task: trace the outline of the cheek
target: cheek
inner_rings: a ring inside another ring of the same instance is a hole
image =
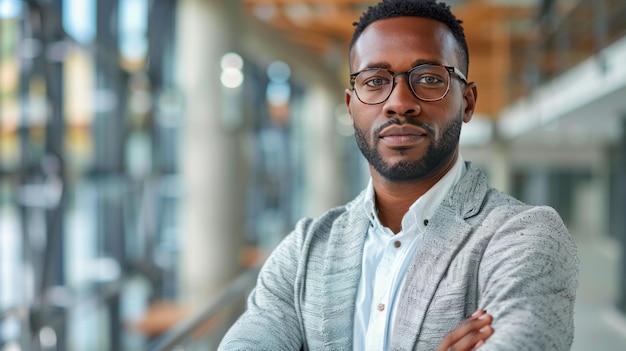
[[[368,144],[372,144],[374,139],[373,134],[373,125],[362,118],[353,118],[353,126],[356,134],[358,134],[361,139]]]
[[[435,131],[437,138],[440,138],[443,133],[458,119],[462,119],[462,113],[461,106],[452,102],[452,99],[450,102],[444,105],[439,106],[438,110],[433,110],[425,114],[435,117],[427,122],[431,123]]]
[[[377,121],[378,112],[370,106],[364,106],[362,104],[351,102],[350,107],[352,122],[354,127],[358,128],[362,131],[367,135],[370,136],[372,130]]]
[[[353,119],[353,126],[356,134],[359,134],[361,138],[363,138],[369,140],[371,136],[370,128],[366,125],[365,125],[357,118],[358,119]]]

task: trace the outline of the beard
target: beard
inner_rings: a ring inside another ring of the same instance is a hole
[[[389,122],[379,128],[374,132],[372,144],[368,143],[365,132],[355,125],[355,138],[358,146],[364,156],[371,166],[384,178],[393,182],[409,182],[425,178],[444,166],[446,162],[452,159],[458,145],[462,123],[461,111],[446,127],[440,139],[436,140],[432,140],[434,133],[433,128],[429,125],[410,119],[406,123],[419,126],[427,131],[431,139],[431,143],[428,147],[424,156],[417,160],[409,161],[405,160],[392,164],[388,164],[377,150],[379,140],[378,136],[381,131],[388,126],[394,124],[400,124],[396,118],[392,118]],[[404,154],[403,150],[399,151]]]

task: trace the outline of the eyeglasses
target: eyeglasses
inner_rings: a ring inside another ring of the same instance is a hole
[[[350,75],[350,83],[360,101],[366,104],[373,105],[385,102],[391,94],[396,84],[395,77],[401,75],[407,75],[407,80],[412,91],[415,96],[422,101],[431,102],[443,99],[448,94],[452,73],[465,83],[467,83],[466,77],[455,67],[446,66],[435,64],[423,64],[417,66],[406,72],[394,72],[386,69],[376,68],[367,69],[354,73]]]

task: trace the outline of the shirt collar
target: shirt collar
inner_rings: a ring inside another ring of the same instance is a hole
[[[407,212],[404,216],[402,222],[403,231],[415,225],[418,227],[419,231],[423,231],[427,225],[427,221],[434,213],[451,189],[459,180],[465,172],[465,163],[460,153],[457,160],[452,168],[432,187],[412,204]],[[381,226],[378,218],[376,209],[373,183],[370,177],[366,190],[364,201],[364,210],[373,225],[377,227]]]
[[[366,188],[366,191],[364,199],[364,210],[367,216],[370,220],[372,224],[378,224],[377,211],[375,204],[375,196],[373,185],[372,178],[370,177],[368,184]]]

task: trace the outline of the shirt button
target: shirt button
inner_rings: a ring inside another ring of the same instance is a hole
[[[383,311],[385,308],[385,304],[381,303],[380,302],[377,306],[377,308],[379,311]]]
[[[394,247],[397,248],[399,248],[401,246],[401,242],[399,241],[395,241],[394,243]]]
[[[427,226],[429,222],[428,218],[427,220],[426,218],[423,223],[424,223],[424,226]]]

